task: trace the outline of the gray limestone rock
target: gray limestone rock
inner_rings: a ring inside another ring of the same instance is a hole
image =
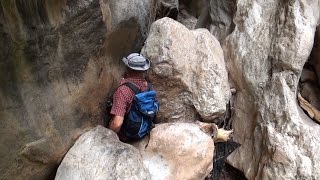
[[[243,171],[248,179],[320,179],[320,173],[320,126],[307,117],[297,103],[297,87],[302,69],[312,49],[314,36],[319,16],[319,1],[301,1],[297,0],[289,1],[276,0],[272,1],[240,0],[237,3],[237,11],[234,21],[236,26],[234,31],[227,39],[223,47],[230,77],[236,86],[237,92],[234,103],[234,114],[232,118],[234,131],[234,140],[242,145],[228,157],[228,161],[231,165]]]
[[[150,33],[141,52],[152,61],[152,67],[150,73],[150,78],[155,84],[159,93],[159,100],[161,104],[160,111],[157,116],[158,122],[186,121],[191,122],[197,120],[199,114],[204,121],[213,121],[217,118],[223,116],[230,96],[230,92],[227,72],[225,68],[225,64],[222,49],[219,42],[205,29],[189,30],[181,24],[169,18],[163,18],[153,23],[151,27]]]
[[[236,4],[237,4],[236,0],[207,0],[205,5],[203,7],[202,5],[202,10],[197,22],[195,28],[206,28],[218,39],[220,43],[224,43],[223,42],[228,35],[234,30],[234,26],[233,19],[236,12]]]
[[[189,29],[191,30],[195,28],[197,22],[197,18],[196,18],[188,13],[185,9],[184,9],[180,10],[180,11],[178,15],[177,21],[184,25]]]
[[[159,19],[164,17],[168,17],[173,19],[177,19],[179,11],[179,1],[177,0],[158,0],[156,6],[156,19]]]
[[[97,126],[81,136],[72,147],[65,156],[57,171],[55,180],[76,180],[99,179],[111,179],[109,180],[118,179],[146,180],[150,180],[150,175],[147,169],[143,165],[141,154],[137,149],[130,145],[120,142],[116,134],[110,130],[101,126]]]
[[[150,133],[150,139],[146,139],[135,144],[136,147],[139,148],[143,158],[143,162],[145,166],[149,171],[151,175],[151,180],[181,179],[188,180],[195,180],[193,179],[202,180],[206,178],[213,168],[213,161],[214,143],[211,137],[201,130],[197,124],[193,123],[164,123],[156,126]],[[148,141],[146,146],[146,141]]]
[[[222,43],[225,39],[234,29],[234,25],[233,21],[234,15],[236,11],[236,7],[237,1],[235,0],[210,0],[210,4],[209,11],[211,22],[209,26],[209,31]]]

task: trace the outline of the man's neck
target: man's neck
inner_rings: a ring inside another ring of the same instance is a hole
[[[125,76],[125,78],[129,78],[140,79],[144,79],[145,78],[145,74],[143,73],[127,73]]]

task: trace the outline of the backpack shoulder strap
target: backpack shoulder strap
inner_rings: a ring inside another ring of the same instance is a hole
[[[151,82],[147,81],[148,87],[148,91],[154,90],[153,89],[153,87],[152,89],[153,85]]]
[[[141,92],[141,91],[137,86],[130,82],[126,82],[121,85],[124,85],[128,87],[136,94],[142,93]]]

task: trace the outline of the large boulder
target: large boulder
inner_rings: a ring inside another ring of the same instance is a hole
[[[228,157],[228,161],[231,165],[243,171],[248,179],[320,179],[320,173],[320,125],[314,122],[302,111],[297,103],[297,87],[302,69],[312,49],[315,31],[319,16],[319,1],[315,0],[307,1],[294,0],[290,1],[276,0],[272,1],[244,0],[237,0],[237,11],[234,21],[236,26],[234,31],[226,40],[224,48],[229,74],[238,90],[234,102],[234,114],[232,118],[234,131],[233,139],[242,145]]]
[[[66,152],[85,128],[98,124],[102,124],[103,106],[104,99],[108,96],[112,86],[116,87],[117,82],[124,69],[120,67],[121,57],[133,51],[138,51],[145,40],[149,24],[154,18],[154,1],[144,0],[135,1],[127,0],[106,0],[94,1],[90,0],[29,1],[0,1],[0,83],[0,117],[1,121],[0,140],[0,173],[4,179],[44,179],[50,177]]]
[[[163,18],[153,23],[148,37],[142,50],[143,54],[152,61],[152,67],[150,73],[150,78],[155,85],[159,93],[159,98],[161,105],[160,111],[157,116],[158,122],[179,121],[195,121],[198,117],[206,121],[214,121],[214,119],[223,115],[226,109],[226,105],[229,100],[230,95],[230,91],[228,83],[228,77],[225,65],[222,49],[219,42],[205,29],[189,30],[183,25],[169,18]]]
[[[144,180],[149,180],[150,176],[148,170],[144,168],[141,155],[139,151],[131,145],[120,142],[117,135],[112,131],[101,126],[98,126],[82,135],[68,152],[65,156],[57,171],[55,179],[60,180],[105,179],[121,179]]]
[[[211,171],[213,167],[213,162],[214,144],[212,138],[200,129],[199,125],[192,123],[164,123],[155,127],[151,132],[149,142],[146,138],[145,140],[135,144],[142,154],[143,158],[143,162],[145,166],[149,171],[151,175],[151,179],[157,180],[174,179],[182,179],[187,180],[198,179],[200,180],[205,178]]]

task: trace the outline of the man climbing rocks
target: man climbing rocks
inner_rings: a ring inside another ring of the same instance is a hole
[[[155,117],[155,115],[159,109],[159,104],[156,98],[156,92],[152,88],[151,83],[147,82],[145,78],[146,72],[150,66],[150,61],[144,57],[140,54],[136,53],[132,53],[127,57],[123,58],[122,60],[127,67],[127,71],[124,78],[120,82],[120,84],[113,96],[113,103],[112,108],[110,114],[114,116],[110,123],[109,128],[118,134],[119,138],[124,141],[131,140],[135,140],[140,139],[150,132],[153,125],[153,121]]]

